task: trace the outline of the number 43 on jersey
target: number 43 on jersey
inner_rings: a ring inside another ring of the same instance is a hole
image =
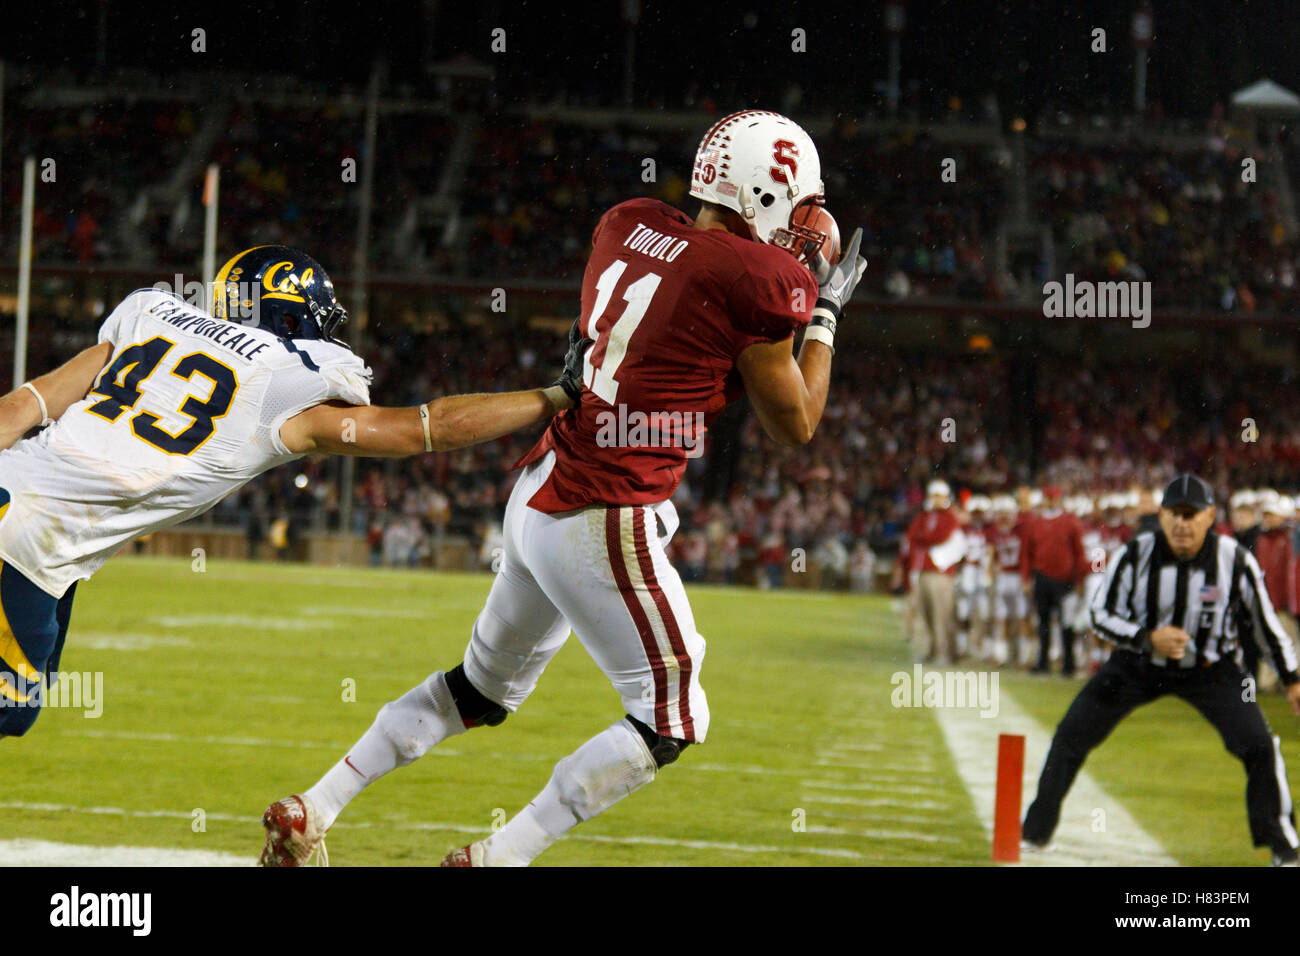
[[[143,410],[131,418],[131,428],[135,436],[167,454],[189,456],[211,437],[215,430],[214,422],[228,413],[238,387],[235,372],[203,352],[193,352],[179,358],[170,374],[191,382],[196,374],[211,381],[211,390],[206,400],[190,394],[177,410],[180,415],[192,419],[192,424],[175,435],[159,427],[159,416]],[[162,337],[156,337],[124,349],[101,375],[91,390],[91,395],[103,396],[102,400],[88,407],[86,411],[114,424],[126,410],[133,409],[143,396],[140,386],[153,373],[176,344]]]

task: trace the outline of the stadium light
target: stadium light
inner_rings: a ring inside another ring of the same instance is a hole
[[[202,201],[205,208],[205,229],[202,268],[202,280],[205,292],[205,308],[211,307],[216,269],[215,263],[220,170],[218,164],[210,164],[206,171]]]
[[[1146,98],[1147,52],[1152,45],[1154,30],[1153,11],[1147,0],[1142,0],[1135,10],[1132,20],[1131,37],[1135,47],[1135,62],[1134,95],[1135,111],[1140,115],[1145,112]]]
[[[26,380],[26,360],[29,316],[33,232],[34,190],[36,167],[36,157],[29,156],[24,160],[19,258],[17,314],[14,348],[13,388],[17,390]]]
[[[889,70],[887,88],[887,99],[890,115],[896,115],[899,99],[900,52],[901,36],[905,26],[905,10],[902,2],[895,0],[884,5],[883,16],[885,29],[889,36]]]

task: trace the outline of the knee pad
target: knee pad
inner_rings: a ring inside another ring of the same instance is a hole
[[[539,821],[550,833],[562,833],[579,823],[592,818],[654,779],[657,769],[638,734],[623,721],[618,721],[556,764],[550,783],[535,801]]]
[[[490,726],[497,726],[505,721],[509,713],[505,708],[484,696],[470,683],[464,672],[463,662],[445,674],[446,682],[458,711],[467,730],[481,725]]]
[[[659,735],[651,728],[631,715],[626,715],[625,718],[643,739],[658,769],[676,761],[682,752],[691,742],[683,740]]]
[[[404,766],[414,761],[444,739],[462,733],[467,729],[460,719],[443,673],[438,671],[423,682],[381,708],[375,722],[393,746],[399,766]]]

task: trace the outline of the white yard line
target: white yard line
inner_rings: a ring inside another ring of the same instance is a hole
[[[89,632],[76,631],[77,647],[98,650],[131,651],[145,651],[157,648],[188,648],[194,645],[189,638],[140,633]]]
[[[862,807],[888,807],[912,810],[941,810],[947,813],[952,811],[951,805],[945,803],[925,800],[912,800],[888,797],[867,799],[826,795],[806,794],[801,797],[801,802]]]
[[[906,785],[893,781],[875,781],[843,782],[812,778],[801,781],[803,787],[824,788],[822,789],[857,791],[861,790],[895,794],[931,795],[948,793],[947,788],[939,785]]]
[[[254,864],[255,856],[244,857],[212,851],[135,847],[103,847],[53,843],[35,840],[0,840],[0,866],[248,866]],[[609,836],[574,832],[565,838],[582,842],[622,845],[646,845],[715,850],[747,854],[806,855],[853,861],[887,863],[891,859],[885,854],[865,853],[847,849],[796,844],[774,845],[647,836]],[[0,803],[0,809],[50,811],[143,818],[191,819],[192,812],[168,810],[136,810],[107,806],[85,806],[12,801]],[[365,821],[334,823],[336,829],[366,829],[381,828],[399,831],[447,832],[485,837],[492,831],[487,826],[445,822]],[[260,843],[259,818],[208,812],[207,820],[247,824],[251,842]],[[897,833],[896,838],[930,839]],[[827,833],[838,832],[827,827]],[[886,837],[890,831],[880,831]]]
[[[20,866],[129,867],[226,867],[253,866],[255,858],[210,851],[144,847],[111,846],[97,847],[24,839],[0,840],[0,867]]]
[[[842,769],[861,769],[882,772],[894,772],[913,776],[932,773],[936,769],[930,761],[918,762],[911,764],[898,764],[882,763],[869,760],[846,759],[837,755],[833,754],[826,757],[819,757],[814,762],[815,766]]]
[[[1022,853],[1022,862],[1031,865],[1177,866],[1178,862],[1090,777],[1085,766],[1078,775],[1062,806],[1061,820],[1053,840],[1054,848],[1047,852]],[[971,793],[977,814],[991,838],[994,807],[998,738],[1000,732],[1025,736],[1025,757],[1021,817],[1036,794],[1037,780],[1051,742],[1051,732],[1018,705],[1005,687],[999,688],[999,713],[996,719],[981,718],[975,708],[935,708],[934,712],[965,787]],[[1093,818],[1104,819],[1104,831],[1093,831]],[[1097,809],[1104,811],[1104,818],[1094,814]]]
[[[237,628],[255,631],[270,630],[303,631],[342,627],[340,623],[329,618],[277,617],[240,614],[205,614],[168,615],[151,618],[150,622],[166,628]]]
[[[940,834],[882,828],[862,830],[816,825],[807,825],[807,832],[829,835],[851,836],[877,840],[899,840],[929,843],[944,842],[960,843],[959,837]]]

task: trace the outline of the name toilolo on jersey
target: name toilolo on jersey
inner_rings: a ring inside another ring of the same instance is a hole
[[[183,331],[206,338],[243,359],[250,362],[264,350],[270,347],[272,343],[250,334],[247,328],[223,319],[217,319],[189,307],[179,300],[159,302],[148,307],[147,313]]]

